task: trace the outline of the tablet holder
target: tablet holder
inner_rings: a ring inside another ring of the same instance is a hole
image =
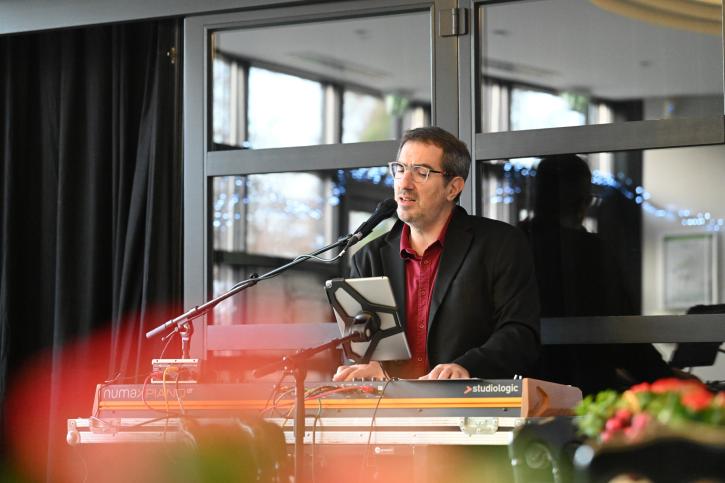
[[[343,350],[347,358],[359,364],[365,364],[373,360],[377,360],[375,356],[380,342],[386,338],[405,331],[400,323],[397,311],[397,307],[378,304],[370,301],[363,296],[344,279],[333,279],[326,282],[326,290],[330,304],[343,323],[344,328],[342,332],[343,338],[352,334],[360,334],[360,339],[349,339],[342,343]],[[362,307],[356,314],[348,313],[334,294],[340,289],[343,290]],[[381,314],[389,314],[395,322],[394,327],[381,329]],[[361,354],[352,346],[352,342],[369,342]]]

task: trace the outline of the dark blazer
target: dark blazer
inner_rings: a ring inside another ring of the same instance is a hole
[[[462,207],[456,207],[447,231],[438,273],[434,285],[429,317],[427,348],[431,368],[440,363],[456,363],[466,368],[472,377],[489,378],[510,378],[516,375],[526,376],[539,353],[539,299],[530,248],[522,231],[503,222],[468,215]],[[405,273],[403,261],[400,255],[400,240],[403,224],[399,220],[389,233],[369,243],[353,256],[350,277],[388,276],[398,305],[401,318],[405,323]],[[386,367],[395,376],[394,364]]]

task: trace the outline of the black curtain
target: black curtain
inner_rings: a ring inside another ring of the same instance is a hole
[[[181,288],[181,163],[180,150],[179,19],[0,37],[0,387],[3,403],[3,423],[11,439],[28,411],[27,390],[32,390],[33,408],[50,423],[38,429],[49,447],[38,449],[47,465],[45,478],[52,479],[54,450],[65,444],[64,418],[89,415],[93,396],[92,384],[110,377],[133,382],[150,370],[150,357],[160,351],[160,340],[145,341],[144,333],[180,310]],[[71,392],[79,399],[74,403],[63,402]]]

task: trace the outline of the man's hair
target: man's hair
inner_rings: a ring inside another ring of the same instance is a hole
[[[431,126],[418,128],[406,131],[402,138],[398,150],[398,157],[405,143],[411,141],[435,145],[443,150],[443,158],[442,156],[443,169],[451,178],[458,176],[466,180],[468,176],[471,162],[471,156],[466,145],[452,134],[438,127]]]

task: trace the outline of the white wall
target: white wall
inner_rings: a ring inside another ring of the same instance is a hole
[[[650,202],[657,206],[676,212],[680,209],[688,209],[695,213],[709,211],[715,219],[725,217],[725,145],[654,150],[645,151],[643,159],[643,186],[651,195]],[[682,226],[679,219],[671,220],[656,217],[645,212],[643,216],[643,248],[642,313],[648,315],[681,314],[685,311],[669,311],[664,308],[664,266],[663,239],[665,235],[707,233],[703,228]],[[721,232],[716,237],[718,296],[714,303],[725,303],[725,248]],[[698,368],[693,372],[705,380],[725,379],[725,354],[720,354],[715,366],[707,368]],[[669,344],[657,344],[667,358],[673,347]]]

